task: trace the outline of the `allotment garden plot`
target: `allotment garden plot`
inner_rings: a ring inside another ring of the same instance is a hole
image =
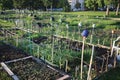
[[[4,43],[1,43],[0,46],[1,46],[0,49],[1,49],[0,56],[1,54],[0,58],[1,56],[0,60],[1,64],[0,69],[1,73],[0,71],[0,79],[8,80],[17,79],[12,77],[15,76],[17,76],[19,80],[26,79],[32,80],[36,79],[53,80],[58,79],[64,76],[65,74],[65,73],[61,71],[56,69],[50,65],[46,62],[42,60],[36,58],[32,56],[28,55],[24,52],[23,51],[16,48],[12,46],[8,45]],[[67,78],[69,77],[67,74]],[[13,72],[10,72],[11,71]],[[12,75],[13,74],[15,75]]]
[[[65,72],[70,75],[73,79],[80,79],[81,67],[81,56],[83,53],[83,69],[82,71],[83,75],[83,79],[87,80],[86,79],[88,76],[89,69],[91,74],[91,78],[93,78],[103,73],[104,72],[109,70],[108,65],[109,64],[114,65],[114,59],[115,61],[114,55],[110,57],[112,44],[115,39],[120,35],[119,25],[119,21],[113,20],[109,17],[106,17],[102,15],[97,16],[95,15],[72,14],[66,13],[59,13],[55,12],[51,13],[41,12],[37,11],[33,13],[29,11],[26,13],[19,13],[20,16],[18,18],[18,14],[14,14],[13,18],[6,19],[2,18],[0,19],[3,20],[8,21],[12,23],[13,24],[14,22],[14,26],[11,27],[13,28],[9,28],[2,26],[0,30],[1,30],[1,39],[3,42],[13,46],[17,52],[11,51],[13,49],[9,49],[9,47],[9,46],[4,48],[0,48],[3,53],[1,53],[2,57],[3,58],[0,58],[1,62],[3,61],[10,69],[15,74],[21,79],[42,79],[40,78],[49,79],[57,79],[64,76],[66,74],[61,74],[61,72]],[[82,52],[83,50],[83,36],[81,36],[82,31],[84,30],[88,30],[89,34],[86,38],[84,42],[84,52]],[[56,71],[55,72],[50,68],[46,63],[51,65],[62,71]],[[5,60],[10,61],[15,59],[17,59],[17,61],[9,62],[5,62],[7,61]],[[15,48],[15,46],[21,50],[25,52],[21,52]],[[32,54],[32,57],[25,59],[23,58],[26,57],[31,56]],[[36,58],[39,59],[39,65],[37,61],[36,63]],[[8,57],[8,52],[6,51],[11,52]],[[15,53],[18,55],[11,55]],[[8,50],[3,51],[5,50],[3,49],[8,49]]]

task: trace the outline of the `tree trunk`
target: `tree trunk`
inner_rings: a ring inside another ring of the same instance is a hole
[[[119,0],[118,7],[117,5],[116,15],[119,15],[119,10],[120,4],[120,0]]]
[[[49,11],[47,9],[47,5],[46,7],[46,11]]]
[[[106,11],[106,15],[109,15],[109,6],[108,4]]]
[[[96,11],[96,8],[94,6],[93,10]]]
[[[52,11],[53,6],[51,4],[51,13]]]

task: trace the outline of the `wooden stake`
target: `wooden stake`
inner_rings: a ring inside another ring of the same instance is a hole
[[[99,42],[101,41],[98,39],[98,44],[101,44]]]
[[[81,78],[82,80],[83,73],[82,75],[83,71],[83,59],[84,49],[85,37],[83,37],[83,43],[82,48],[81,61],[81,76],[80,74]]]
[[[16,35],[16,47],[18,47],[18,35]]]
[[[117,52],[114,56],[114,69],[116,66],[116,57],[118,54],[119,50],[117,48]]]
[[[104,56],[103,55],[103,60],[101,68],[101,73],[103,73],[103,71],[105,60]]]
[[[92,44],[93,35],[91,33],[90,43]]]
[[[104,38],[102,46],[103,45],[104,47],[105,40]]]
[[[107,57],[106,64],[106,70],[105,70],[107,73],[108,69],[108,65],[109,53],[107,53]]]
[[[37,46],[37,56],[39,59],[39,46]]]
[[[59,62],[60,70],[62,67],[61,60],[61,56]]]
[[[75,77],[77,77],[79,68],[79,66],[76,66],[75,69]]]
[[[112,30],[112,34],[111,41],[110,47],[112,50],[113,42],[113,32]]]
[[[54,36],[53,38],[52,49],[52,55],[51,60],[53,64],[54,52]]]
[[[68,64],[68,60],[66,60],[66,65],[65,72],[67,72]]]
[[[78,26],[79,34],[80,36],[81,33],[80,28]],[[79,39],[80,41],[80,37],[79,35]]]
[[[92,47],[92,52],[90,61],[88,73],[87,80],[91,80],[90,75],[92,63],[93,59],[94,49],[94,44]]]
[[[67,39],[68,37],[69,33],[68,35],[69,26],[67,26]]]

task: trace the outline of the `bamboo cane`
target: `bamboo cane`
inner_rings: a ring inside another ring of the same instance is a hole
[[[83,43],[82,48],[81,61],[81,80],[83,75],[83,73],[82,75],[83,71],[83,57],[84,49],[85,37],[83,37]]]
[[[100,44],[100,40],[98,38],[98,44]]]
[[[106,70],[105,70],[107,73],[108,69],[108,64],[109,54],[107,52],[107,56],[106,65]]]
[[[93,35],[91,33],[90,43],[92,44]]]
[[[93,59],[94,49],[94,44],[92,47],[92,52],[90,61],[88,73],[87,80],[91,80],[90,75],[92,63]]]
[[[51,60],[53,64],[54,52],[54,36],[53,38],[52,49],[52,55]]]
[[[75,77],[77,77],[79,68],[79,66],[76,66],[75,69]]]
[[[81,35],[83,36],[83,43],[82,48],[81,61],[81,78],[82,80],[83,72],[83,58],[84,48],[85,40],[89,33],[88,30],[85,29],[82,33]]]
[[[116,66],[116,56],[118,55],[119,51],[117,48],[117,52],[114,56],[114,69]]]
[[[40,54],[39,56],[40,53],[39,46],[37,46],[37,56],[39,59]]]
[[[16,47],[18,47],[18,35],[16,35]]]
[[[68,60],[66,60],[66,65],[65,72],[67,72],[68,68]]]
[[[103,71],[105,60],[105,56],[103,56],[103,59],[101,69],[101,73],[103,73]]]
[[[60,56],[59,62],[60,70],[62,67],[61,58]]]

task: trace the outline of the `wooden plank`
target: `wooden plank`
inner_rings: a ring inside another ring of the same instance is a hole
[[[66,79],[70,77],[69,75],[64,75],[64,76],[56,80],[62,80]]]
[[[15,75],[14,74],[7,66],[5,63],[1,62],[1,66],[2,66],[4,70],[6,70],[7,73],[15,80],[19,80],[19,78]]]
[[[101,60],[105,59],[97,56],[96,56],[97,59]]]
[[[34,56],[30,56],[22,58],[21,58],[8,61],[4,62],[6,63],[10,63],[19,61],[28,59],[33,57]]]
[[[31,29],[27,29],[15,27],[18,29],[22,30],[26,32],[30,32],[39,33],[39,32]]]
[[[69,40],[75,42],[73,41],[77,42],[82,43],[82,41],[76,40],[69,38],[57,35],[53,35],[54,37],[59,38],[63,38],[67,40],[68,38]],[[98,45],[95,45],[95,47],[100,47],[108,49],[110,49],[110,47],[101,45],[100,44],[96,44]],[[84,43],[91,46],[95,44],[88,43]]]
[[[1,66],[7,71],[10,76],[13,76],[14,74],[7,66],[5,63],[1,62]]]
[[[15,80],[19,80],[19,78],[15,75],[14,75],[11,77]]]
[[[49,68],[57,72],[59,72],[60,74],[62,74],[62,75],[66,75],[66,73],[62,72],[61,70],[57,70],[56,68],[53,68],[56,67],[57,65],[55,65],[46,60],[45,60],[46,63],[45,65]],[[35,60],[37,63],[40,63],[44,61],[44,59],[38,59],[38,58],[32,57],[33,60]],[[54,67],[53,66],[54,66]]]

